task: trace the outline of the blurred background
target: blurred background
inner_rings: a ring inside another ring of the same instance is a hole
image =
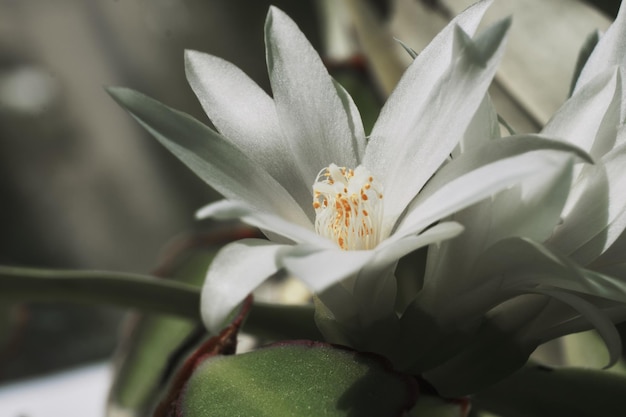
[[[215,198],[214,193],[150,137],[105,93],[103,86],[120,85],[132,87],[207,122],[184,77],[183,49],[206,51],[233,61],[263,85],[268,84],[264,62],[263,25],[269,2],[247,1],[112,0],[108,1],[0,1],[0,11],[0,264],[57,268],[79,268],[147,272],[153,268],[164,245],[176,235],[203,227],[192,220],[195,210]],[[113,309],[39,304],[8,309],[1,317],[18,323],[17,334],[2,332],[8,343],[0,356],[0,381],[109,355],[115,345],[120,313]],[[298,21],[308,33],[316,33],[314,2],[283,2],[278,4]]]
[[[263,27],[268,0],[0,0],[0,264],[54,268],[73,268],[144,272],[153,270],[166,243],[179,235],[211,227],[193,220],[194,211],[217,196],[145,132],[105,93],[103,86],[129,86],[208,123],[184,77],[183,49],[194,49],[220,56],[236,64],[267,90],[268,84],[264,60]],[[272,2],[292,17],[327,60],[333,74],[348,84],[363,106],[367,125],[375,119],[376,112],[410,58],[391,37],[395,36],[419,52],[448,20],[473,2],[460,0],[285,0]],[[489,11],[485,24],[513,13],[514,21],[508,51],[491,93],[497,108],[506,120],[520,132],[536,132],[567,97],[579,49],[593,29],[605,30],[616,13],[620,1],[538,0],[499,0]],[[122,312],[111,308],[37,303],[17,306],[0,303],[0,383],[108,357],[116,346]]]

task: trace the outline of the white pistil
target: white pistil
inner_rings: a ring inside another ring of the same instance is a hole
[[[314,197],[313,204],[316,214],[315,228],[317,233],[334,241],[342,250],[365,250],[374,248],[379,243],[382,214],[382,201],[383,196],[381,187],[365,167],[359,166],[355,169],[350,169],[333,164],[321,170],[313,186]]]

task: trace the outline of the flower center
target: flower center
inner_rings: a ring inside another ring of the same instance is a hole
[[[365,250],[374,248],[379,242],[382,216],[382,188],[365,167],[359,166],[355,169],[350,169],[333,164],[321,170],[313,186],[314,197],[313,204],[316,214],[315,228],[317,233],[336,242],[342,250]]]

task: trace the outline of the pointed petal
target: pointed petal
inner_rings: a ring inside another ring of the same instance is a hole
[[[244,239],[225,246],[216,256],[209,268],[201,293],[201,315],[204,323],[211,332],[215,333],[221,330],[225,321],[234,308],[238,305],[259,285],[270,276],[277,272],[279,268],[276,262],[276,257],[278,253],[284,246],[257,239]]]
[[[492,198],[471,206],[455,214],[452,218],[466,227],[464,233],[455,239],[444,242],[438,246],[436,251],[429,251],[425,281],[426,285],[453,286],[458,288],[471,287],[475,284],[464,277],[463,282],[458,282],[458,277],[466,276],[480,255],[497,241],[516,236],[522,236],[541,241],[548,238],[560,220],[563,207],[567,198],[571,184],[572,170],[565,165],[562,170],[555,170],[525,181],[520,185],[500,192]]]
[[[626,253],[626,229],[608,248],[605,252],[589,265],[589,268],[613,276],[620,278],[626,282],[626,263],[624,259],[624,253]]]
[[[453,40],[455,29],[457,25],[468,33],[473,35],[481,19],[492,1],[480,1],[470,7],[451,21],[430,43],[415,59],[403,76],[382,109],[375,129],[388,134],[393,134],[395,129],[401,130],[397,125],[398,121],[416,117],[414,113],[415,108],[420,108],[426,103],[429,92],[440,78],[442,73],[448,68],[452,61],[452,51],[450,46]]]
[[[268,231],[288,239],[293,242],[300,243],[304,242],[327,248],[336,248],[336,244],[325,238],[315,233],[311,224],[305,227],[292,223],[270,213],[261,212],[248,205],[234,201],[222,200],[217,202],[209,204],[201,209],[196,213],[196,217],[200,219],[209,217],[224,220],[239,219],[246,223],[259,228],[264,231]]]
[[[376,249],[378,253],[376,261],[382,264],[395,262],[404,256],[422,247],[435,243],[441,242],[455,237],[462,233],[464,228],[460,223],[449,221],[437,224],[420,234],[415,236],[406,236],[397,240],[388,240],[381,243]]]
[[[288,251],[283,254],[280,259],[281,264],[291,273],[302,281],[314,292],[320,292],[334,284],[338,283],[347,277],[357,272],[364,266],[365,266],[374,255],[374,251],[343,251],[338,248],[332,249],[321,249],[318,247],[299,245]]]
[[[607,368],[613,365],[620,359],[622,347],[620,335],[612,321],[599,309],[589,302],[575,295],[562,291],[558,291],[538,289],[531,292],[550,296],[570,306],[583,316],[595,329],[602,338],[607,348],[609,355],[609,362]],[[544,339],[542,342],[548,341]]]
[[[343,251],[336,248],[320,250],[319,248],[309,247],[300,245],[281,255],[280,262],[287,270],[307,284],[311,290],[318,293],[367,268],[378,271],[383,271],[391,266],[401,257],[419,248],[441,240],[450,238],[457,235],[462,231],[462,227],[454,222],[447,222],[433,227],[419,236],[412,236],[391,244],[381,246],[375,250],[363,251]],[[372,283],[359,282],[360,292],[366,292]],[[371,278],[371,274],[359,274]]]
[[[446,28],[443,33],[449,44],[442,44],[438,41],[431,45],[415,59],[383,108],[370,136],[363,163],[376,177],[381,179],[388,199],[385,205],[386,217],[396,218],[427,180],[451,152],[462,137],[466,128],[484,96],[502,52],[502,48],[497,47],[504,36],[509,24],[505,21],[493,27],[478,37],[475,43],[465,37],[460,42],[464,47],[453,56],[450,45],[453,32],[459,34],[462,30],[454,26]],[[476,18],[482,15],[484,3],[477,10]],[[406,178],[412,178],[408,188]]]
[[[236,66],[222,59],[196,51],[186,50],[185,55],[185,67],[187,79],[209,118],[221,134],[230,140],[247,156],[266,171],[293,195],[306,211],[310,211],[311,191],[311,184],[303,182],[281,130],[273,101],[261,88]]]
[[[275,147],[281,152],[280,128],[272,99],[252,80],[242,71],[234,65],[220,58],[200,52],[191,50],[185,50],[185,70],[188,81],[207,115],[221,134],[251,153],[262,152],[268,147]]]
[[[586,287],[579,289],[572,286],[571,290],[586,294],[591,296],[598,297],[617,302],[621,304],[626,308],[626,283],[623,279],[617,278],[611,276],[588,270],[583,270]]]
[[[458,236],[463,231],[463,227],[455,222],[442,222],[430,228],[417,236],[409,236],[389,243],[383,242],[376,248],[368,263],[362,268],[356,276],[353,287],[353,295],[361,307],[360,319],[362,323],[380,320],[386,316],[395,316],[395,309],[397,290],[397,283],[394,273],[397,262],[402,257],[420,248]]]
[[[626,54],[623,52],[626,51],[626,5],[622,4],[615,21],[601,38],[588,59],[576,83],[575,91],[579,90],[584,85],[597,75],[609,68],[616,65],[626,65]]]
[[[312,184],[320,170],[333,163],[340,166],[355,167],[359,164],[358,157],[359,139],[353,135],[358,129],[352,130],[349,123],[357,121],[348,116],[332,80],[318,55],[293,21],[286,15],[275,7],[271,7],[266,20],[266,56],[271,85],[278,115],[284,134],[292,148],[296,163],[301,169],[304,182]]]
[[[432,179],[411,205],[394,234],[394,238],[416,233],[433,222],[471,205],[510,186],[543,174],[571,168],[567,152],[576,152],[570,145],[533,136],[519,136],[493,141],[484,147],[465,153],[441,169]]]
[[[568,258],[551,251],[543,245],[528,239],[518,238],[508,238],[500,241],[488,248],[476,262],[470,274],[465,275],[462,283],[458,279],[454,288],[460,287],[461,292],[465,288],[474,289],[479,288],[481,283],[492,281],[496,283],[496,290],[507,296],[540,287],[545,289],[562,290],[577,294],[620,303],[626,303],[626,283],[619,279],[581,268]]]
[[[478,256],[487,248],[499,240],[514,236],[524,236],[541,242],[549,237],[560,220],[564,205],[567,200],[572,180],[572,169],[565,163],[561,169],[545,170],[544,175],[523,179],[514,187],[501,191],[492,198],[471,206],[455,214],[453,219],[466,226],[466,230],[459,238],[443,243],[434,250],[429,251],[427,266],[426,282],[431,281],[441,284],[464,274],[473,264]],[[466,153],[474,152],[478,159],[473,163],[476,167],[504,156],[505,147],[520,147],[518,151],[512,151],[512,154],[538,148],[559,143],[534,136],[515,136],[506,138],[483,149],[472,149]],[[462,162],[468,155],[458,157],[441,170],[422,191],[417,200],[428,197],[431,192],[464,172],[468,172],[470,168],[462,168]],[[494,151],[493,157],[487,156]]]
[[[548,242],[548,245],[571,257],[582,265],[588,265],[604,252],[616,241],[626,228],[626,177],[623,170],[626,163],[626,145],[622,145],[609,153],[596,165],[587,167],[586,182],[577,184],[575,188],[582,187],[582,191],[576,192],[580,196],[573,207],[565,216],[563,223],[556,228],[555,232]]]
[[[426,186],[421,191],[413,203],[425,200],[447,183],[478,168],[482,167],[497,161],[535,151],[546,151],[546,155],[556,155],[561,152],[564,160],[571,156],[575,156],[578,162],[594,163],[589,155],[575,146],[565,142],[550,139],[541,135],[521,135],[511,136],[492,141],[480,147],[469,149],[444,166],[431,178]]]
[[[557,304],[552,300],[555,303],[540,313],[536,315],[527,333],[526,338],[539,341],[544,343],[553,339],[571,334],[590,330],[591,327],[588,320],[583,316],[579,315],[573,317],[571,307],[561,303]],[[595,298],[590,301],[595,306],[614,323],[620,323],[626,320],[626,306],[622,303],[618,303],[607,301],[599,301]]]
[[[626,300],[626,284],[610,277],[584,270],[566,258],[552,253],[540,244],[526,239],[510,238],[499,242],[486,251],[476,263],[476,267],[469,273],[456,280],[456,285],[450,279],[445,287],[443,283],[436,283],[442,296],[436,300],[437,292],[422,293],[422,298],[427,298],[431,310],[436,311],[437,317],[443,322],[456,323],[479,318],[498,305],[499,311],[494,317],[507,317],[516,316],[531,307],[525,302],[502,304],[523,294],[547,294],[547,292],[562,294],[566,297],[584,300],[583,305],[594,304],[596,311],[605,310],[605,305],[622,305]],[[570,322],[578,315],[551,303],[530,316],[537,316],[525,325],[525,334],[560,336],[563,330],[572,328]],[[588,325],[578,323],[575,331],[588,330]],[[604,319],[610,321],[615,315],[607,309]],[[456,302],[452,305],[448,302],[452,296]],[[433,288],[425,287],[428,292]]]
[[[608,250],[600,257],[589,266],[589,268],[607,275],[626,281],[626,263],[623,258],[624,250],[626,243],[626,234],[622,234],[622,235],[609,250]]]
[[[481,103],[476,113],[469,124],[467,129],[461,141],[452,153],[454,159],[468,150],[477,148],[486,144],[492,139],[500,138],[500,126],[498,120],[498,116],[488,93],[486,94]]]
[[[589,153],[594,158],[600,158],[614,146],[617,134],[617,127],[619,123],[621,96],[621,77],[616,69],[609,69],[596,77],[584,86],[561,107],[542,131],[543,135],[568,142]]]
[[[357,158],[357,161],[361,161],[365,153],[366,141],[365,131],[364,128],[360,113],[353,99],[344,87],[335,80],[333,78],[333,82],[339,96],[343,105],[348,118],[349,127],[352,133],[352,137],[354,138],[354,145]]]
[[[572,78],[570,85],[570,89],[569,96],[571,97],[574,93],[578,80],[582,71],[594,49],[598,43],[600,39],[601,35],[601,31],[595,30],[588,34],[580,48],[578,54]]]
[[[545,171],[543,176],[535,176],[523,182],[515,188],[506,190],[496,195],[492,204],[493,211],[488,244],[501,239],[513,236],[523,236],[539,241],[543,241],[549,237],[561,219],[561,214],[567,199],[572,181],[572,165],[567,163],[559,169]]]
[[[304,227],[310,224],[310,220],[290,194],[266,172],[226,139],[209,128],[186,114],[172,109],[140,93],[124,88],[109,88],[107,92],[162,144],[198,175],[202,179],[227,198],[245,202],[262,210],[275,214]]]

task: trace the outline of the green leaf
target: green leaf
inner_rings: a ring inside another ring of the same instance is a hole
[[[383,417],[402,416],[414,404],[417,391],[416,383],[412,378],[395,372],[373,355],[354,352],[324,344],[311,342],[297,342],[292,344],[282,344],[239,355],[216,357],[199,366],[188,382],[181,399],[179,413],[184,417],[255,416],[287,417],[378,416]]]
[[[56,301],[106,304],[158,313],[169,314],[194,319],[199,318],[199,301],[200,293],[197,287],[144,275],[103,271],[54,270],[0,266],[0,299],[11,302],[22,301]]]
[[[56,270],[0,266],[0,301],[17,302],[56,301],[89,304],[102,304],[140,310],[144,312],[174,315],[185,319],[199,320],[200,291],[198,286],[139,274],[121,273],[106,271]],[[252,333],[277,338],[308,338],[317,339],[321,337],[313,322],[313,306],[287,306],[259,303],[253,306],[253,315],[247,323],[246,330]]]
[[[626,407],[623,396],[626,391],[626,377],[609,372],[596,370],[565,368],[553,369],[536,366],[527,366],[505,380],[475,395],[474,402],[480,408],[509,417],[540,417],[565,416],[588,417],[618,417],[626,415]]]

